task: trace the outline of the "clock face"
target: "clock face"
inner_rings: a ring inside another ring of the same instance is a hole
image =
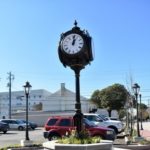
[[[72,34],[70,34],[66,36],[63,40],[61,44],[64,51],[68,54],[76,54],[77,53],[83,48],[84,42],[83,38],[78,34],[74,33]]]

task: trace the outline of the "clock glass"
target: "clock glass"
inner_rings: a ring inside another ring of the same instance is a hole
[[[80,52],[83,47],[84,43],[84,41],[82,37],[83,36],[78,35],[80,34],[73,33],[68,35],[63,39],[62,43],[62,47],[64,51],[68,54],[75,54],[79,52]]]

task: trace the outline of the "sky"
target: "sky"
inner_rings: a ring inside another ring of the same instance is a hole
[[[71,29],[74,25],[76,19],[81,30],[88,30],[89,34],[92,36],[94,44],[93,53],[95,59],[80,72],[80,94],[86,97],[90,97],[94,91],[98,89],[100,90],[116,83],[123,84],[127,89],[131,89],[131,83],[138,83],[141,87],[140,91],[142,95],[142,101],[148,104],[150,97],[150,16],[150,0],[75,0],[0,0],[0,80],[0,92],[8,91],[7,82],[8,84],[8,73],[11,72],[15,77],[12,83],[12,91],[16,91],[23,90],[23,86],[27,80],[32,85],[32,89],[44,89],[54,93],[60,88],[60,83],[65,83],[67,89],[75,91],[75,76],[73,71],[68,67],[65,68],[61,63],[58,56],[58,45],[61,33],[63,33]]]

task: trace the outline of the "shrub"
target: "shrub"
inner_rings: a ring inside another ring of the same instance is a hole
[[[72,130],[70,135],[69,137],[67,133],[67,136],[63,137],[63,138],[58,140],[58,143],[65,144],[87,144],[96,143],[100,143],[101,139],[101,138],[97,136],[93,137],[90,136],[87,130],[82,130],[79,135],[77,134],[76,130]]]

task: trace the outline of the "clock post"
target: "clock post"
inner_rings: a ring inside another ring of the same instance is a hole
[[[74,118],[74,124],[76,127],[77,133],[80,138],[80,132],[82,131],[83,119],[83,115],[81,109],[80,94],[80,71],[82,68],[82,66],[75,66],[71,68],[74,70],[75,74],[76,91],[76,97],[75,110],[76,112],[73,118]]]
[[[74,70],[75,75],[76,93],[75,114],[73,118],[74,118],[74,124],[76,127],[78,137],[80,137],[82,129],[83,121],[83,115],[81,110],[80,93],[80,71],[85,68],[86,65],[90,63],[93,59],[92,48],[92,39],[88,32],[84,30],[83,31],[77,26],[77,22],[75,21],[74,25],[75,25],[72,29],[66,32],[61,34],[60,42],[59,43],[58,50],[59,58],[64,67],[68,66],[73,70]]]

